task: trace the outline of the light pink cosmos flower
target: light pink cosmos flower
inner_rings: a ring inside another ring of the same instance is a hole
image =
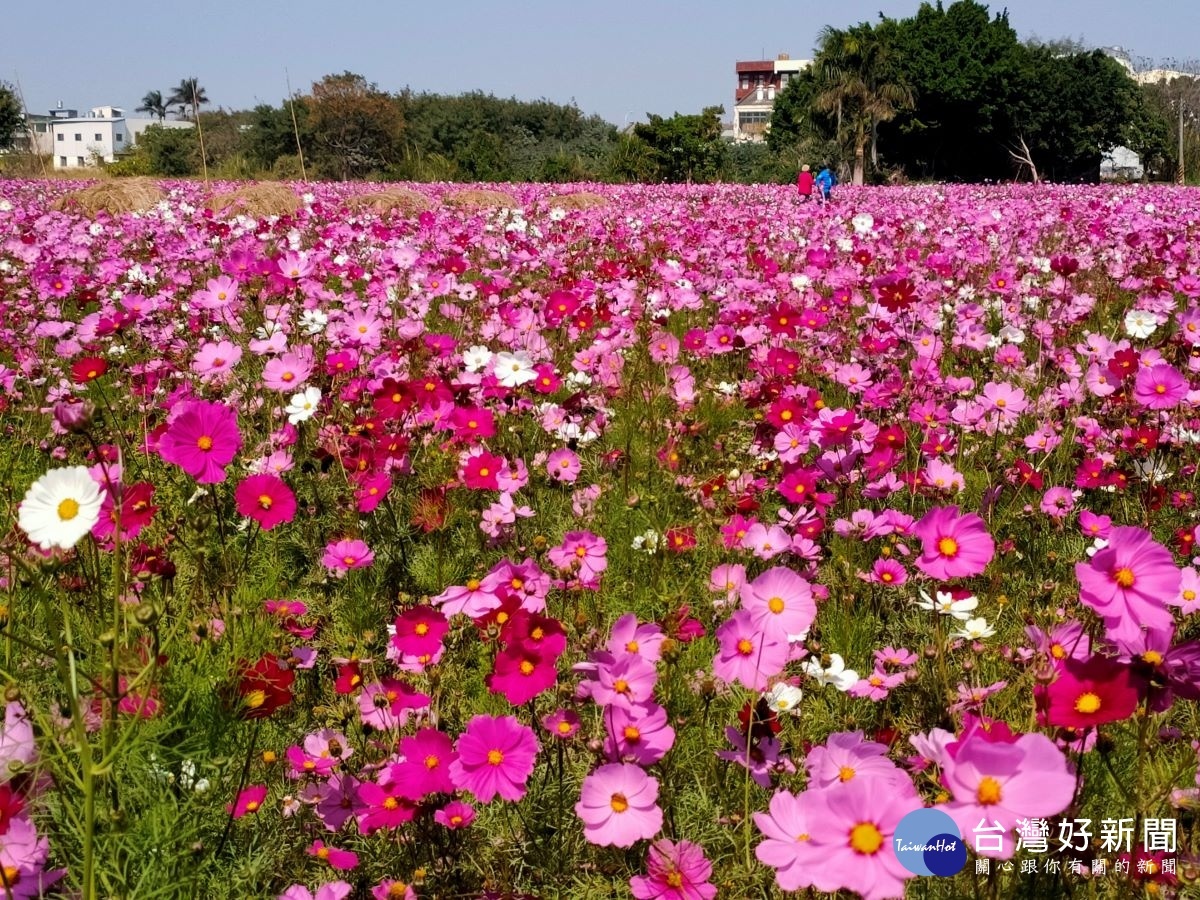
[[[348,570],[369,567],[373,562],[375,556],[366,543],[358,539],[345,539],[331,542],[327,545],[322,562],[332,577],[339,578],[344,576]]]
[[[346,882],[341,880],[320,885],[315,892],[311,891],[305,886],[297,884],[288,888],[278,896],[276,900],[346,900],[353,890],[353,886]]]
[[[868,777],[878,779],[878,783],[893,781],[907,781],[907,776],[887,756],[887,746],[865,739],[862,731],[832,733],[824,745],[814,746],[808,753],[805,763],[810,778],[810,787],[826,787]]]
[[[606,649],[616,657],[626,653],[637,655],[652,663],[657,662],[661,655],[661,646],[665,638],[661,627],[655,623],[639,623],[636,614],[628,613],[614,622]]]
[[[588,531],[566,532],[561,544],[549,550],[546,555],[555,566],[564,571],[576,571],[578,579],[583,585],[595,583],[607,567],[607,545],[604,539]]]
[[[779,791],[771,798],[768,812],[757,812],[753,814],[755,825],[765,838],[755,849],[756,858],[763,864],[775,869],[775,879],[779,889],[790,892],[812,887],[811,874],[822,866],[825,850],[814,845],[812,838],[822,829],[823,823],[816,817],[820,804],[816,802],[816,791],[807,791],[798,795],[785,791]]]
[[[28,768],[36,762],[38,756],[32,725],[24,708],[21,703],[14,701],[6,704],[4,722],[0,729],[0,783],[8,782],[13,771]]]
[[[901,780],[884,780],[868,777],[824,789],[812,789],[811,819],[819,824],[811,834],[814,855],[820,854],[815,866],[808,876],[817,890],[832,892],[843,890],[855,891],[865,900],[880,900],[905,897],[905,881],[916,876],[902,865],[892,849],[892,840],[896,827],[905,815],[923,806],[923,802],[906,776]]]
[[[1080,584],[1080,601],[1095,611],[1103,620],[1109,637],[1118,641],[1132,641],[1139,636],[1141,629],[1161,630],[1173,627],[1173,619],[1165,603],[1178,594],[1181,575],[1169,550],[1155,541],[1149,532],[1140,528],[1124,526],[1112,529],[1107,547],[1099,550],[1089,562],[1076,563],[1076,574]]]
[[[1061,750],[1046,735],[1031,733],[1014,738],[1006,734],[990,735],[983,727],[976,727],[963,739],[946,747],[942,780],[954,799],[942,807],[955,821],[964,835],[970,834],[983,822],[988,828],[998,823],[1007,835],[999,851],[987,844],[977,851],[980,855],[1009,859],[1015,850],[1012,832],[1018,819],[1051,817],[1061,813],[1071,803],[1075,789],[1075,779]]]
[[[579,802],[575,806],[576,813],[584,824],[584,836],[589,843],[601,846],[631,847],[636,841],[654,837],[662,828],[663,814],[657,803],[659,785],[657,780],[649,776],[638,766],[631,764],[610,764],[599,767],[583,780]]]
[[[572,485],[577,479],[581,471],[581,461],[577,454],[568,448],[559,448],[548,455],[546,462],[547,475],[553,480]]]
[[[786,635],[778,627],[770,628],[759,623],[750,611],[742,609],[737,611],[715,631],[720,646],[713,663],[714,675],[729,683],[738,682],[753,691],[764,691],[768,686],[771,678],[779,674],[788,660],[789,648]]]
[[[940,580],[968,577],[982,573],[994,556],[996,546],[982,519],[972,512],[961,516],[957,506],[932,508],[914,527],[914,533],[922,541],[923,553],[916,561],[917,568],[930,577]]]
[[[751,582],[743,584],[740,591],[743,608],[751,614],[752,621],[765,632],[774,634],[786,641],[789,636],[806,633],[815,619],[817,611],[810,584],[803,578],[786,567],[774,567],[764,572]]]

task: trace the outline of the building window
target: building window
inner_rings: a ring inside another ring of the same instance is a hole
[[[64,141],[65,137],[66,136],[62,133],[58,133],[56,136],[56,140],[59,141]]]
[[[781,74],[781,85],[786,87],[789,82],[791,75],[785,72]]]
[[[748,75],[742,74],[740,82],[740,88],[743,90],[748,90],[750,86],[749,79]]]
[[[77,143],[82,141],[82,134],[80,133],[75,133],[74,135],[74,139]]]
[[[743,127],[750,125],[764,125],[770,120],[770,113],[757,111],[745,111],[739,113],[739,124]]]
[[[103,141],[103,135],[100,133],[95,133],[94,138],[94,140],[98,142]]]
[[[60,156],[59,161],[60,167],[67,167],[67,156]]]
[[[76,158],[77,160],[77,164],[80,168],[86,165],[84,157],[80,156]]]
[[[123,142],[123,133],[115,133],[115,143],[119,143]]]
[[[36,132],[41,133],[46,133],[47,129],[46,123],[36,123],[34,127]]]

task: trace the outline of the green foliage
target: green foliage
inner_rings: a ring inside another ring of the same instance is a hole
[[[110,173],[117,175],[148,175],[166,177],[184,177],[197,174],[200,170],[200,156],[197,136],[193,128],[168,128],[153,124],[139,135],[133,149],[108,167]]]
[[[15,140],[23,127],[23,113],[14,90],[4,82],[0,82],[0,150],[4,150],[12,147]]]
[[[313,85],[310,97],[306,101],[314,151],[314,164],[319,174],[340,180],[360,179],[381,173],[398,159],[402,139],[403,115],[393,98],[360,75],[346,71],[339,75],[328,75]]]
[[[648,123],[638,123],[634,128],[634,135],[650,148],[655,166],[657,179],[673,183],[713,181],[720,176],[727,148],[721,137],[720,117],[724,111],[723,107],[706,107],[699,115],[682,115],[677,113],[669,119],[650,113]]]

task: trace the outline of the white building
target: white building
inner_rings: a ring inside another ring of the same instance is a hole
[[[93,107],[86,116],[78,117],[56,118],[50,123],[53,136],[53,167],[57,169],[89,167],[101,162],[113,162],[117,155],[133,147],[139,135],[152,125],[160,125],[166,128],[192,128],[194,123],[177,121],[159,121],[153,118],[135,118],[125,116],[123,109],[110,106]]]
[[[811,66],[812,60],[793,60],[786,54],[781,54],[774,60],[739,61],[734,64],[738,81],[735,92],[731,138],[735,141],[763,141],[768,130],[776,96],[786,87],[791,78]]]

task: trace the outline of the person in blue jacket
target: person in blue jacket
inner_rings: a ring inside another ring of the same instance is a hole
[[[815,181],[816,186],[820,192],[821,197],[824,202],[828,202],[831,198],[832,189],[837,183],[837,179],[827,165],[817,175]]]

